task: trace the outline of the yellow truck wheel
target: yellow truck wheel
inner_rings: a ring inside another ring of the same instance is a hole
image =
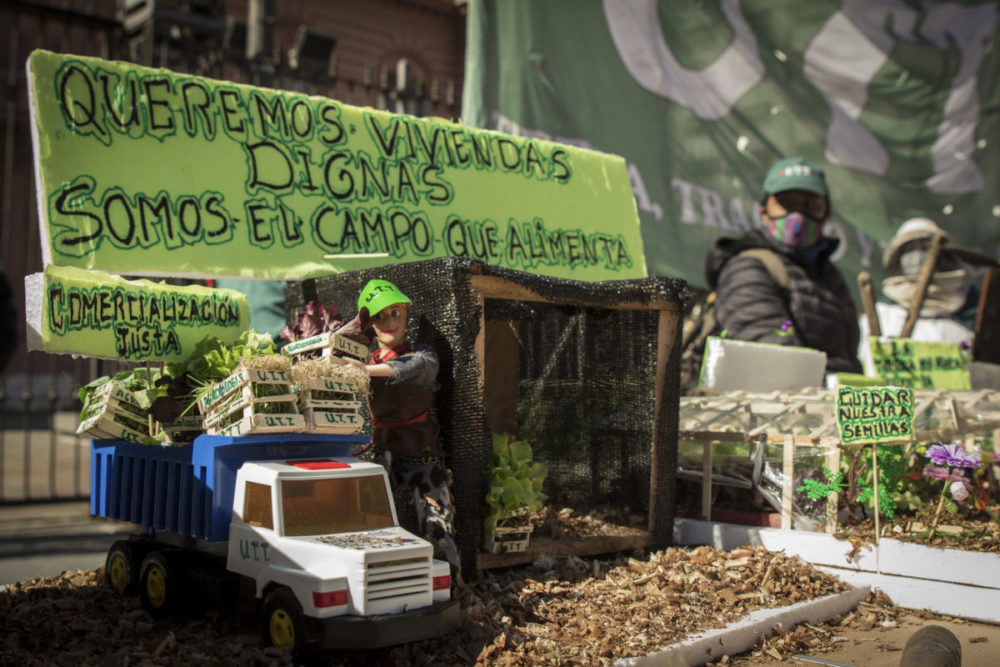
[[[178,576],[170,558],[162,552],[152,552],[146,556],[142,565],[139,580],[139,592],[142,605],[154,618],[162,618],[171,614],[178,608],[180,594]]]
[[[110,588],[120,595],[133,595],[137,589],[136,556],[133,550],[126,541],[121,540],[114,543],[109,549],[105,564],[105,578]]]
[[[304,640],[304,625],[302,608],[290,589],[286,588],[276,588],[266,595],[261,612],[261,633],[267,643],[278,648],[290,648],[297,650],[302,647]]]

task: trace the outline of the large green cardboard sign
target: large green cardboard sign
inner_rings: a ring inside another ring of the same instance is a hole
[[[197,286],[180,287],[146,280],[131,281],[97,271],[49,265],[42,274],[29,275],[27,301],[37,303],[39,317],[33,333],[39,348],[49,352],[79,354],[96,357],[137,361],[156,360],[174,362],[187,360],[197,343],[207,336],[214,336],[230,344],[238,339],[249,323],[249,310],[246,297],[238,291]]]
[[[46,263],[143,275],[223,276],[298,279],[341,271],[442,256],[462,256],[539,274],[593,281],[647,276],[636,208],[623,158],[545,141],[471,128],[440,119],[423,119],[345,105],[334,100],[225,82],[90,58],[34,50],[28,60],[42,236]]]
[[[836,391],[836,420],[842,444],[871,443],[878,443],[913,440],[913,392],[912,388],[892,387],[859,387],[839,386]]]
[[[870,335],[869,342],[875,373],[891,385],[919,388],[933,388],[959,390],[971,390],[971,380],[965,357],[959,343],[917,341],[903,338],[883,340]]]

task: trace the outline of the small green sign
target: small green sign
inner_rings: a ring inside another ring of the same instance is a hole
[[[918,388],[933,388],[957,390],[971,390],[971,382],[966,360],[959,343],[917,341],[906,338],[883,339],[870,335],[869,341],[875,373],[891,385]]]
[[[67,353],[132,361],[184,361],[189,357],[195,345],[207,336],[214,336],[226,342],[236,341],[249,324],[249,309],[245,295],[238,291],[197,286],[180,287],[146,280],[131,281],[97,271],[50,265],[29,284],[36,286],[41,294],[27,294],[28,301],[40,304],[40,320],[37,333],[43,350],[56,353]]]
[[[836,414],[838,430],[842,444],[871,443],[880,443],[913,439],[913,392],[912,388],[894,387],[860,387],[840,386],[836,392]]]

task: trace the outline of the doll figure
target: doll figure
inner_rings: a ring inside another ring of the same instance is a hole
[[[348,362],[366,370],[371,377],[369,396],[374,428],[373,445],[375,460],[386,468],[399,510],[403,504],[413,504],[418,525],[418,532],[433,545],[435,558],[450,562],[454,581],[461,567],[453,535],[454,511],[438,433],[438,424],[432,412],[439,364],[437,353],[427,344],[410,345],[406,339],[411,300],[389,281],[376,279],[366,283],[358,298],[358,311],[363,320],[367,316],[375,332],[376,347],[366,364],[353,359]]]

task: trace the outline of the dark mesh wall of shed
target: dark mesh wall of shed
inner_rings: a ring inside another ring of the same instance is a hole
[[[550,469],[544,489],[553,504],[583,511],[604,504],[641,512],[649,511],[651,468],[659,470],[657,491],[670,520],[673,515],[679,385],[677,344],[673,340],[659,419],[654,418],[659,311],[646,309],[622,310],[610,307],[624,303],[675,303],[682,308],[689,297],[685,282],[664,278],[594,283],[547,278],[460,258],[442,258],[333,275],[289,285],[285,307],[291,319],[313,298],[337,307],[345,317],[354,317],[358,292],[372,277],[393,281],[413,302],[407,339],[432,345],[441,359],[436,407],[447,464],[453,474],[457,540],[467,576],[476,572],[476,555],[482,547],[487,472],[493,432],[510,432],[531,443],[536,459]],[[553,303],[503,298],[481,298],[472,284],[475,277],[484,277],[522,288]],[[482,326],[485,368],[481,368],[475,347]],[[650,456],[655,438],[661,443],[659,461]],[[657,531],[669,534],[669,525]]]
[[[553,504],[583,512],[605,503],[642,512],[648,511],[650,451],[652,441],[657,317],[655,312],[610,310],[490,299],[486,303],[486,324],[489,330],[496,326],[509,328],[515,345],[486,350],[487,388],[491,386],[491,373],[497,364],[517,362],[516,418],[501,414],[494,417],[491,407],[503,411],[505,406],[486,400],[489,420],[492,431],[511,432],[531,444],[536,459],[549,468],[545,490]]]

